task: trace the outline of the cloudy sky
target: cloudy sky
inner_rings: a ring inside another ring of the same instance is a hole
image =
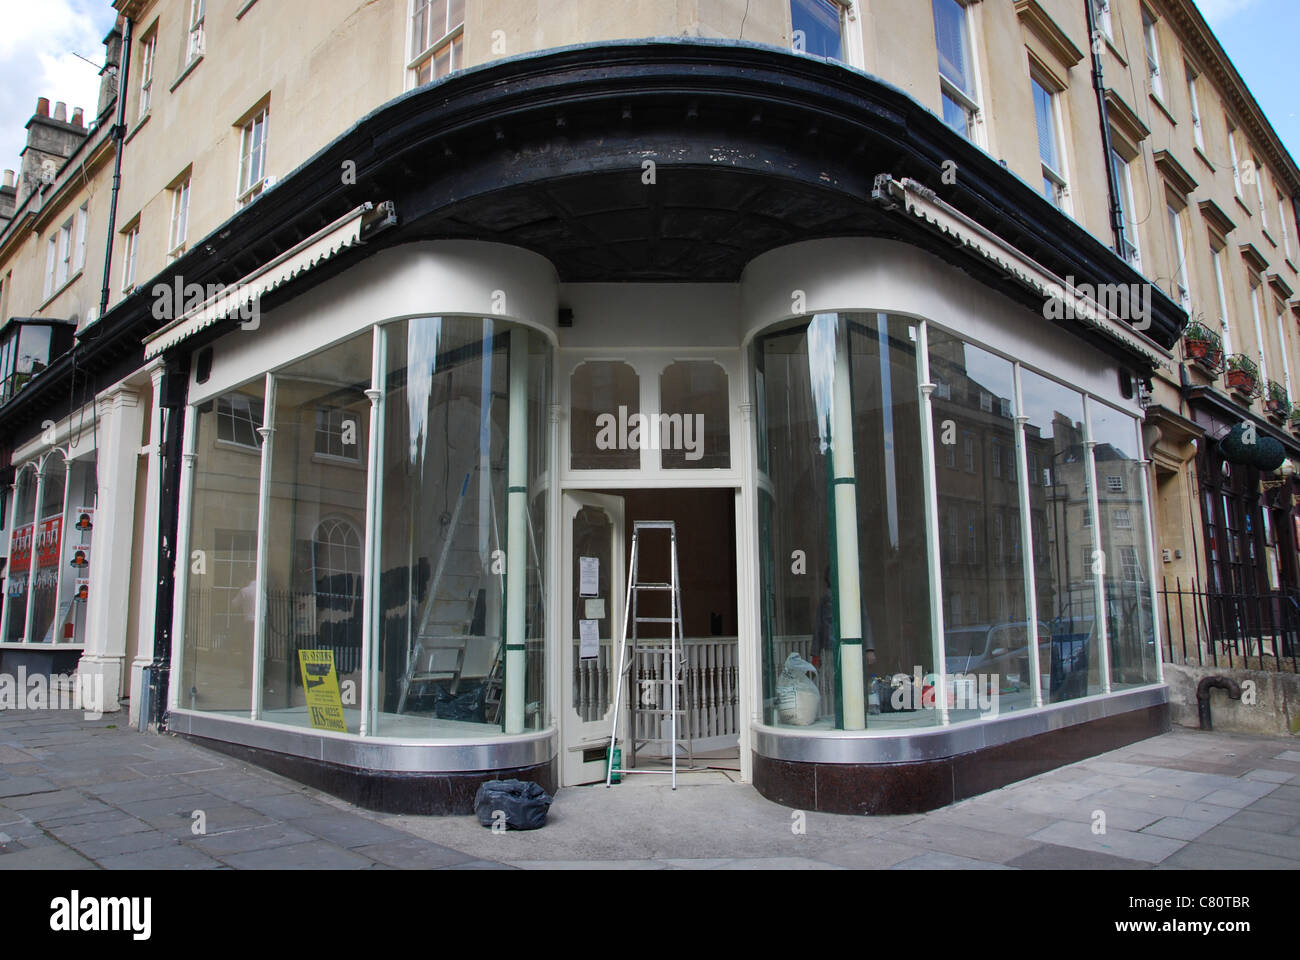
[[[98,101],[98,69],[75,56],[79,54],[99,65],[104,55],[102,41],[115,19],[109,0],[0,0],[0,151],[0,168],[18,168],[18,155],[25,142],[25,126],[39,96],[65,101],[71,109],[80,105],[91,115]],[[1263,109],[1294,156],[1300,159],[1300,122],[1294,100],[1297,73],[1294,38],[1300,35],[1300,3],[1295,0],[1196,0]]]

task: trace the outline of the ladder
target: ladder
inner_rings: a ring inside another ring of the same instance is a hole
[[[607,764],[606,787],[612,783],[613,760],[625,681],[637,661],[639,626],[643,624],[667,624],[671,626],[668,648],[668,670],[661,670],[658,678],[640,680],[641,692],[635,697],[629,720],[629,740],[633,765],[637,743],[637,715],[649,716],[661,722],[666,716],[671,736],[643,738],[642,743],[657,742],[670,744],[671,767],[669,771],[629,769],[621,770],[622,774],[667,774],[672,776],[672,789],[676,790],[679,741],[679,722],[685,719],[686,710],[679,707],[679,689],[684,683],[681,649],[683,637],[677,543],[675,521],[634,521],[628,586],[619,656],[619,666],[614,703],[613,719]],[[669,539],[671,565],[668,583],[640,581],[638,569],[640,534],[644,531],[667,531]],[[670,594],[670,617],[642,617],[637,607],[642,592]],[[688,734],[686,741],[690,766],[694,766],[692,742]]]

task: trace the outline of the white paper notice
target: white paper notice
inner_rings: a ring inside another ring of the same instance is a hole
[[[602,620],[606,617],[605,602],[604,598],[585,599],[584,610],[586,618],[596,620]]]
[[[597,659],[599,652],[599,621],[584,619],[579,621],[580,631],[580,660],[586,660]]]
[[[599,558],[593,557],[580,557],[580,580],[579,593],[580,597],[596,597],[599,593]]]

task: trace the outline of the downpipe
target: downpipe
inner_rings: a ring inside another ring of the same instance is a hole
[[[1211,706],[1211,689],[1225,689],[1229,698],[1240,701],[1241,697],[1241,691],[1240,684],[1235,680],[1222,676],[1212,676],[1201,679],[1197,686],[1197,699],[1200,730],[1212,731]]]

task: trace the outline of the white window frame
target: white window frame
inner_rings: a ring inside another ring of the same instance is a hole
[[[1035,73],[1031,73],[1031,89],[1034,93],[1036,132],[1038,123],[1037,108],[1038,104],[1037,89],[1041,89],[1047,96],[1054,150],[1061,169],[1054,168],[1042,157],[1040,148],[1040,163],[1045,187],[1047,182],[1052,183],[1054,196],[1043,195],[1055,206],[1068,214],[1071,209],[1069,184],[1065,152],[1064,127],[1061,108],[1060,91],[1056,90]]]
[[[135,287],[135,278],[140,232],[140,224],[138,220],[125,231],[123,246],[123,269],[121,289],[123,293],[131,293]]]
[[[1261,164],[1258,157],[1252,156],[1258,206],[1262,229],[1266,231],[1270,228],[1265,197],[1265,186],[1264,181],[1265,169]]]
[[[57,259],[57,234],[52,234],[47,242],[47,254],[44,289],[44,295],[47,299],[54,293],[55,266]]]
[[[1242,178],[1236,141],[1237,128],[1229,122],[1228,127],[1228,142],[1236,195],[1238,199],[1243,199]]]
[[[203,56],[205,44],[204,24],[206,0],[191,0],[187,31],[186,66]]]
[[[1163,102],[1165,97],[1161,67],[1159,41],[1156,25],[1158,21],[1144,5],[1141,10],[1143,22],[1143,29],[1145,52],[1147,63],[1148,77],[1151,93]]]
[[[1122,474],[1120,475],[1106,475],[1106,487],[1107,493],[1124,493],[1124,478]]]
[[[140,63],[141,77],[137,115],[137,119],[143,118],[149,111],[151,104],[151,96],[155,63],[158,31],[156,27],[151,29],[141,43],[141,56]]]
[[[1181,213],[1173,203],[1167,201],[1167,211],[1170,223],[1172,251],[1175,257],[1174,270],[1175,293],[1182,308],[1190,313],[1191,305],[1191,295],[1187,265],[1187,252],[1181,222]]]
[[[1288,226],[1287,207],[1287,202],[1285,197],[1279,192],[1277,194],[1280,228],[1282,236],[1282,245],[1285,255],[1288,260],[1292,259],[1293,253],[1291,245],[1292,237],[1291,232]]]
[[[1257,341],[1261,380],[1266,384],[1269,379],[1260,305],[1260,297],[1264,295],[1264,289],[1262,279],[1252,277],[1250,294],[1253,318]]]
[[[234,391],[215,398],[215,407],[217,434],[216,443],[223,446],[257,453],[261,451],[262,438],[259,429],[264,425],[265,415],[265,402],[263,398]],[[235,422],[242,422],[250,425],[254,439],[253,443],[249,444],[233,438],[237,433],[234,429]],[[262,404],[261,421],[253,416],[252,403]],[[231,423],[230,438],[221,436],[223,421]]]
[[[969,0],[941,0],[954,3],[962,10],[962,33],[970,75],[967,79],[971,89],[963,90],[944,74],[941,60],[939,69],[941,93],[940,114],[942,119],[942,98],[946,96],[957,104],[967,115],[967,139],[979,146],[984,147],[983,114],[981,104],[980,62],[977,52],[976,31]],[[938,38],[936,29],[936,57],[940,56],[938,49]],[[932,24],[934,16],[934,0],[931,0]]]
[[[1097,25],[1105,37],[1110,40],[1114,39],[1113,21],[1110,5],[1110,0],[1091,0],[1094,8]]]
[[[1204,154],[1205,145],[1197,85],[1199,77],[1190,66],[1185,64],[1186,77],[1188,87],[1190,111],[1195,145]]]
[[[244,206],[263,192],[267,182],[266,161],[269,132],[269,104],[264,106],[252,117],[241,126],[237,201],[240,206]],[[255,147],[252,143],[260,133],[261,140]]]
[[[1285,332],[1285,309],[1280,299],[1275,298],[1276,327],[1280,354],[1283,367],[1284,382],[1289,402],[1295,397],[1292,387],[1292,381],[1289,360],[1287,354],[1287,344]]]
[[[1224,355],[1228,356],[1233,354],[1233,350],[1229,322],[1229,313],[1227,303],[1226,281],[1223,272],[1223,256],[1226,248],[1216,246],[1211,242],[1211,252],[1216,282],[1219,306]]]
[[[76,220],[75,233],[75,252],[73,262],[73,275],[81,272],[85,266],[87,225],[88,219],[88,200],[79,207],[75,216]]]
[[[1127,508],[1117,508],[1112,511],[1111,515],[1112,525],[1117,529],[1132,529],[1132,520],[1130,512]]]
[[[450,48],[448,74],[463,68],[464,12],[469,0],[463,0],[461,7],[461,18],[458,24],[451,24],[454,0],[446,0],[446,21],[443,34],[430,38],[429,43],[422,49],[415,49],[414,25],[418,13],[429,6],[430,0],[410,0],[407,17],[405,21],[406,34],[405,38],[408,51],[407,73],[409,89],[441,78],[434,75],[434,67],[438,54],[446,48]],[[420,72],[428,64],[430,76],[427,80],[420,80]],[[426,26],[426,31],[432,28]]]
[[[74,274],[72,266],[73,258],[73,233],[75,217],[70,217],[60,228],[58,234],[58,257],[56,267],[57,271],[55,283],[55,290],[60,289],[67,284]]]
[[[1143,273],[1141,247],[1136,221],[1133,216],[1134,208],[1134,193],[1132,181],[1131,163],[1112,147],[1112,162],[1116,167],[1115,171],[1119,184],[1121,205],[1125,228],[1124,232],[1125,242],[1129,249],[1120,253],[1139,273]]]
[[[172,206],[169,230],[169,257],[175,259],[185,252],[186,239],[188,227],[188,210],[192,176],[187,174],[172,190]]]

